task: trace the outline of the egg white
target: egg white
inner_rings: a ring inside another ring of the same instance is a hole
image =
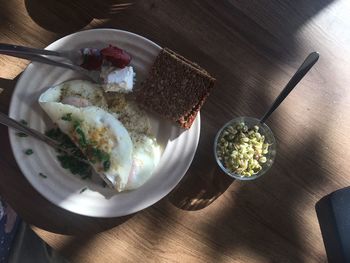
[[[128,190],[136,189],[143,185],[150,177],[158,164],[160,159],[161,153],[160,148],[157,143],[156,139],[144,136],[136,143],[134,143],[133,152],[133,161],[132,165],[131,170],[126,188]]]

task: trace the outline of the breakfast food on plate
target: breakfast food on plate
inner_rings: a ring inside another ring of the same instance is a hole
[[[219,160],[229,172],[241,175],[243,177],[249,177],[258,173],[262,168],[262,166],[267,160],[266,156],[269,150],[269,144],[265,142],[265,136],[259,132],[259,127],[257,126],[250,128],[244,123],[240,123],[228,126],[222,131],[218,141],[216,152]]]
[[[167,49],[163,49],[157,57],[150,73],[143,86],[137,93],[133,91],[135,72],[130,64],[131,58],[129,54],[115,46],[110,46],[101,50],[88,48],[82,50],[84,62],[82,66],[89,70],[98,71],[104,81],[101,85],[82,80],[72,80],[48,89],[39,97],[39,104],[58,128],[50,130],[47,134],[61,143],[61,145],[74,152],[77,158],[85,158],[91,166],[61,152],[58,158],[63,168],[68,169],[74,174],[78,174],[86,178],[91,168],[110,186],[119,191],[136,189],[145,183],[152,175],[160,159],[160,148],[155,137],[151,134],[150,117],[138,106],[140,102],[144,108],[149,109],[175,122],[185,129],[190,127],[213,86],[214,80],[204,69]]]
[[[127,93],[132,91],[133,87],[134,80],[135,74],[132,66],[129,66],[131,60],[131,56],[125,51],[115,46],[110,45],[110,46],[100,50],[92,48],[85,48],[81,50],[83,57],[83,62],[81,66],[89,70],[95,70],[100,71],[100,76],[104,83],[103,87],[106,92],[123,92]]]
[[[215,79],[210,76],[207,72],[196,64],[190,61],[170,50],[166,48],[161,50],[155,61],[147,78],[141,87],[137,91],[137,101],[146,109],[153,111],[187,129],[190,128],[198,112],[208,96],[214,85]]]
[[[147,124],[148,117],[134,105],[125,98],[121,101],[114,101],[113,107],[109,108],[105,99],[101,86],[82,80],[73,80],[48,89],[39,97],[39,103],[43,109],[62,132],[68,136],[80,150],[90,163],[94,169],[109,185],[114,187],[118,191],[134,189],[142,185],[152,174],[160,158],[160,150],[155,138],[150,133]],[[144,120],[140,126],[133,122],[136,118]]]

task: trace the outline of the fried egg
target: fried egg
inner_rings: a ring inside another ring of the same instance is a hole
[[[109,97],[108,104],[101,86],[84,80],[72,80],[49,89],[40,96],[39,102],[44,111],[48,114],[52,121],[79,146],[79,135],[76,134],[74,123],[75,120],[79,120],[81,128],[87,140],[95,142],[98,149],[110,154],[110,167],[105,172],[103,162],[99,162],[91,163],[95,170],[106,182],[106,178],[111,183],[117,191],[132,190],[142,186],[152,175],[160,159],[161,151],[156,139],[150,132],[150,122],[146,113],[138,108],[135,102],[126,98],[125,94],[114,93],[113,98]],[[90,161],[92,157],[89,154],[83,151]],[[68,115],[72,121],[67,121],[65,117]]]
[[[98,174],[112,184],[117,191],[123,191],[128,181],[133,161],[132,157],[133,151],[133,145],[128,132],[120,121],[116,119],[113,115],[98,107],[94,106],[79,107],[72,105],[61,103],[61,87],[56,86],[48,90],[41,95],[39,99],[40,105],[54,123],[58,125],[62,132],[68,135],[72,140],[82,151]],[[62,101],[66,100],[63,97]]]

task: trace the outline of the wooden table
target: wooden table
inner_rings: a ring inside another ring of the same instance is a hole
[[[131,5],[121,5],[117,8],[110,7],[121,2],[111,0],[107,1],[0,0],[0,41],[42,48],[58,38],[78,30],[103,27],[127,30],[144,36],[163,46],[167,46],[204,67],[217,78],[217,85],[202,110],[201,137],[195,159],[180,185],[169,195],[148,209],[126,218],[99,219],[79,216],[54,206],[35,191],[18,169],[11,151],[6,128],[0,126],[0,192],[23,218],[32,225],[38,235],[73,262],[325,262],[326,256],[314,205],[324,195],[350,184],[350,114],[350,54],[348,50],[350,41],[350,2],[346,0],[298,0],[246,1],[232,0],[209,1],[165,0],[133,1]],[[232,181],[218,170],[212,154],[212,146],[215,133],[228,119],[243,115],[258,117],[265,111],[309,52],[318,50],[322,58],[267,122],[275,134],[278,144],[278,154],[274,165],[267,175],[253,182]],[[7,112],[12,92],[19,74],[25,69],[27,62],[0,56],[0,87],[4,89],[0,97],[0,111]]]

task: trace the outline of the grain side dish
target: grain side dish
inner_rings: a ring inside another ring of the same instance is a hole
[[[243,177],[250,177],[260,172],[263,166],[267,161],[267,156],[269,149],[269,144],[265,142],[265,136],[259,132],[259,127],[255,126],[249,129],[245,123],[241,122],[241,123],[229,125],[222,131],[218,140],[217,148],[216,148],[218,159],[229,172],[241,175]]]

